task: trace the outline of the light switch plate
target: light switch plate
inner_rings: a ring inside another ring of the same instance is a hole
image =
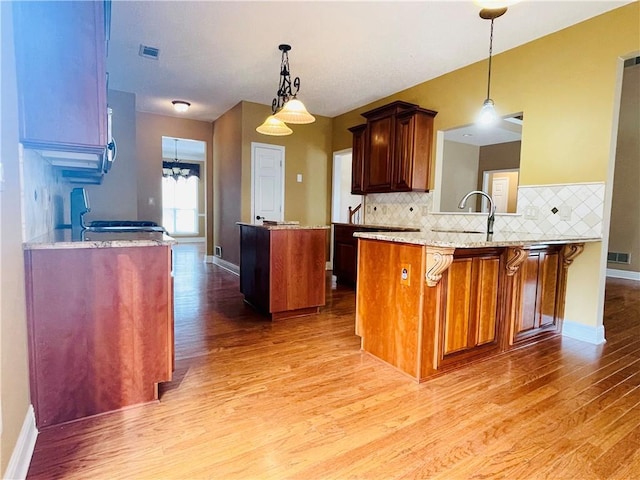
[[[302,174],[298,173],[296,179],[298,183],[302,183],[303,179]]]

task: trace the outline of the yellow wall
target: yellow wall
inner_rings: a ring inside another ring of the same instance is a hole
[[[5,473],[30,404],[27,345],[26,306],[24,282],[24,269],[22,247],[21,200],[18,155],[18,112],[10,2],[0,2],[1,61],[0,69],[2,73],[1,92],[2,105],[0,121],[1,149],[0,153],[5,173],[5,180],[0,191],[0,396],[2,427],[0,441],[0,473]]]
[[[619,58],[640,51],[640,5],[635,2],[511,50],[495,56],[492,68],[492,96],[500,113],[504,115],[522,111],[525,117],[522,140],[520,185],[606,181],[610,157],[616,90],[620,65]],[[439,112],[435,119],[435,130],[444,130],[471,123],[484,100],[487,64],[485,60],[423,83],[340,116],[334,120],[333,151],[351,147],[351,137],[346,128],[363,123],[360,113],[393,100],[405,100]],[[596,326],[600,321],[600,281],[604,275],[601,266],[600,243],[588,246],[571,268],[582,275],[570,273],[567,294],[566,317],[572,321]]]

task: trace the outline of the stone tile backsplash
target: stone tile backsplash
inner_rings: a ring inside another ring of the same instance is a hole
[[[564,184],[535,186],[520,186],[518,190],[517,212],[513,214],[497,214],[493,231],[504,231],[602,237],[605,185],[601,183]],[[362,223],[376,225],[390,225],[419,227],[424,230],[439,228],[446,229],[485,230],[487,214],[483,213],[444,213],[432,212],[433,192],[407,192],[398,193],[368,194],[364,200],[364,219]]]
[[[22,201],[22,231],[23,241],[27,242],[53,231],[56,226],[69,221],[69,195],[72,187],[68,184],[60,182],[57,174],[47,161],[35,151],[21,148],[20,161],[21,165]]]

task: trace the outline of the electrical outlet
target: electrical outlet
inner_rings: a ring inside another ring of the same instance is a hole
[[[572,207],[569,205],[560,205],[558,212],[558,216],[560,219],[568,221],[571,220],[572,212]]]
[[[402,264],[401,266],[400,279],[400,283],[401,285],[410,286],[411,269],[411,265],[409,264]]]
[[[532,220],[536,220],[538,217],[538,208],[535,206],[529,206],[525,208],[524,214],[524,218],[527,219]]]
[[[384,205],[381,207],[381,211],[383,215],[386,215],[387,211],[387,207],[388,206]]]
[[[365,210],[366,214],[370,214],[371,212],[371,206],[369,205],[368,204],[365,208]]]
[[[422,206],[421,209],[421,215],[423,216],[427,216],[428,214],[428,207],[426,206]]]

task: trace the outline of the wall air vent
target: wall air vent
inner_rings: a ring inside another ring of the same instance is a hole
[[[140,44],[139,52],[139,56],[152,59],[157,60],[159,55],[159,49],[157,48]]]
[[[611,263],[630,264],[630,253],[608,252],[607,261]]]

